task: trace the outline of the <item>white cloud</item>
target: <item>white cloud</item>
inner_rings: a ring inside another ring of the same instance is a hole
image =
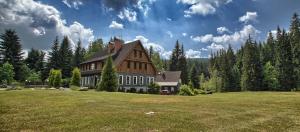
[[[137,20],[136,17],[137,17],[137,13],[136,12],[126,8],[122,10],[118,15],[119,18],[122,19],[127,19],[128,21],[133,22]]]
[[[185,52],[186,53],[186,57],[189,58],[201,58],[201,51],[193,50],[194,49],[190,49]]]
[[[217,32],[220,34],[222,34],[226,32],[230,33],[230,30],[225,27],[219,27],[218,29],[217,27]]]
[[[211,45],[207,46],[207,48],[212,50],[215,51],[226,48],[224,46],[220,44],[212,43]]]
[[[165,32],[168,34],[170,38],[173,38],[173,33],[170,31]]]
[[[167,18],[168,21],[172,21],[172,19],[171,18]]]
[[[54,38],[58,35],[61,37],[63,36],[67,36],[70,38],[71,42],[75,42],[81,39],[83,43],[87,45],[94,37],[93,32],[90,28],[86,28],[78,22],[74,22],[69,26],[65,20],[61,18],[61,14],[55,7],[48,5],[32,0],[21,1],[19,0],[10,0],[8,1],[0,1],[1,9],[0,14],[4,19],[0,20],[0,29],[7,27],[11,27],[17,30],[17,31],[23,39],[22,40],[25,46],[25,48],[29,48],[33,47],[43,49],[51,48],[49,47],[51,46],[46,44],[52,44]],[[39,45],[35,42],[44,43]],[[35,37],[42,35],[44,37]],[[33,33],[28,33],[29,30]]]
[[[109,28],[116,29],[123,29],[124,28],[123,24],[119,23],[115,22],[117,21],[112,21],[110,25],[109,24]]]
[[[78,10],[79,8],[79,6],[83,5],[83,2],[80,0],[62,0],[63,3],[70,8],[73,8]]]
[[[201,36],[197,36],[195,37],[191,36],[191,39],[196,42],[207,43],[211,43],[210,47],[207,48],[213,49],[211,48],[218,49],[219,49],[228,45],[228,44],[232,44],[232,46],[236,46],[237,47],[244,43],[247,38],[248,40],[248,36],[251,35],[253,37],[255,37],[261,32],[251,25],[245,25],[242,30],[234,32],[235,33],[229,34],[225,34],[218,36],[213,36],[212,34],[208,34]]]
[[[251,21],[255,21],[253,22],[258,21],[256,19],[258,15],[257,16],[257,12],[246,12],[246,14],[245,15],[240,17],[239,20],[241,22],[247,23]]]
[[[227,4],[233,1],[231,0],[177,0],[177,3],[180,3],[185,4],[190,6],[189,9],[184,11],[185,14],[184,17],[191,17],[191,15],[197,14],[205,16],[210,14],[214,14],[219,6],[224,5],[222,4]]]
[[[182,33],[182,36],[186,37],[187,35],[187,33]]]
[[[143,14],[146,18],[148,15],[148,13],[151,8],[148,6],[154,3],[155,2],[157,1],[155,0],[138,0],[137,3],[136,7],[142,12],[143,12]]]

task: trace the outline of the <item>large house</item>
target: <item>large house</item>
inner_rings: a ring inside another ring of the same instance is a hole
[[[157,72],[148,54],[139,40],[131,42],[125,44],[124,41],[117,38],[114,38],[103,50],[98,52],[88,60],[80,64],[81,74],[82,78],[81,79],[81,85],[88,87],[95,87],[97,83],[100,78],[101,72],[107,58],[111,55],[113,59],[113,62],[117,71],[119,79],[119,91],[125,91],[146,92],[148,84],[155,81],[156,74]]]

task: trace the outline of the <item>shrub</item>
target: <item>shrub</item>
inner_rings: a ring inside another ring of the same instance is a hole
[[[1,82],[5,82],[4,81],[9,85],[13,82],[13,78],[15,74],[14,72],[14,68],[10,63],[6,62],[6,64],[5,62],[1,68],[0,66],[0,78]]]
[[[75,68],[74,68],[72,72],[71,85],[78,86],[80,86],[80,82],[81,74],[80,76],[80,71],[77,67]]]
[[[144,92],[144,90],[143,89],[139,89],[139,93],[143,94]]]
[[[62,86],[65,88],[69,88],[70,86],[69,87],[70,83],[70,79],[68,78],[64,78],[66,79],[62,79]]]
[[[136,88],[130,88],[129,92],[132,93],[136,93]]]
[[[61,70],[56,70],[54,76],[53,86],[56,88],[59,88],[62,80],[62,77]]]
[[[49,87],[53,87],[54,86],[55,74],[55,70],[53,69],[51,69],[49,73],[48,82]]]
[[[194,96],[195,95],[193,90],[188,86],[186,85],[182,85],[180,88],[180,90],[179,95],[188,96]]]
[[[41,78],[40,73],[39,73],[32,71],[31,72],[27,78],[27,80],[29,83],[30,84],[35,84],[33,85],[41,84],[42,80],[41,82]]]
[[[159,91],[160,87],[157,83],[153,83],[153,82],[148,85],[149,90],[148,88],[148,93],[153,94],[159,94]]]

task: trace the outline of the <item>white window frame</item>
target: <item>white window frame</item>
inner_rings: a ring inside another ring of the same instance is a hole
[[[119,85],[123,85],[124,81],[123,75],[119,75],[119,80],[118,78]],[[120,76],[121,78],[121,84],[120,81]]]
[[[137,76],[133,76],[133,85],[137,85],[138,83],[138,77]]]
[[[154,77],[150,77],[150,83],[154,83]]]
[[[94,70],[95,68],[95,63],[92,63],[91,66],[91,70]]]
[[[131,76],[126,76],[126,85],[130,85],[131,83]],[[127,80],[129,77],[129,81]]]
[[[140,85],[143,85],[144,83],[144,77],[142,76],[141,75],[139,79]]]

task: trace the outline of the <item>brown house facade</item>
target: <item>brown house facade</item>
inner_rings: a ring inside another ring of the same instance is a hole
[[[81,74],[82,78],[81,79],[81,85],[88,87],[95,87],[97,83],[101,77],[101,72],[106,60],[110,55],[112,56],[114,65],[117,71],[118,76],[119,80],[119,91],[123,91],[127,92],[129,90],[139,92],[146,92],[148,84],[155,81],[156,73],[157,73],[155,68],[151,61],[151,60],[147,53],[142,44],[139,40],[131,42],[125,44],[124,41],[117,38],[113,38],[115,39],[107,45],[104,49],[98,52],[92,57],[88,60],[80,64]]]

